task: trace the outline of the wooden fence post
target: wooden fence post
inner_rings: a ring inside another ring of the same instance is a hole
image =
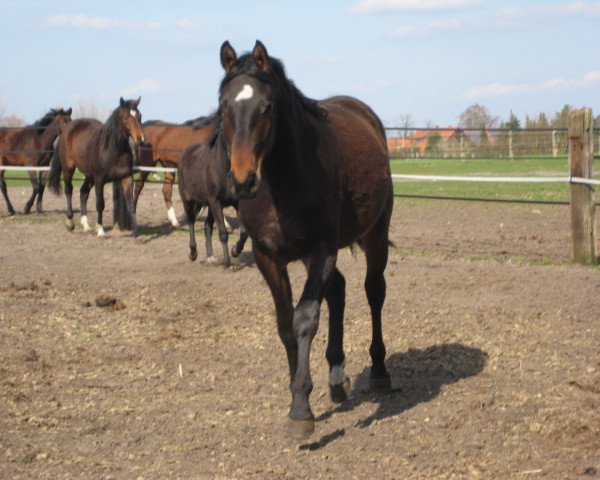
[[[571,183],[571,220],[573,244],[573,262],[585,264],[597,264],[597,259],[595,252],[594,230],[595,218],[595,198],[593,185]],[[591,109],[584,108],[570,112],[569,123],[569,158],[570,176],[579,177],[590,179],[594,177],[593,158],[593,118]]]

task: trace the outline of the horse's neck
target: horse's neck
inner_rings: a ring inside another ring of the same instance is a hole
[[[302,129],[295,129],[287,122],[281,122],[277,127],[277,138],[265,166],[269,173],[272,181],[285,182],[291,181],[295,184],[310,182],[310,173],[313,169],[314,164],[318,161],[316,155],[316,148],[315,139],[309,137],[309,129],[312,127],[308,124],[304,125]]]
[[[58,135],[58,128],[54,123],[48,125],[40,135],[39,133],[39,143],[44,146],[51,146]]]
[[[115,154],[120,154],[130,152],[129,141],[129,137],[123,133],[120,128],[118,131],[110,131],[109,127],[106,124],[100,132],[101,145],[101,149],[105,151],[109,151],[114,150]]]

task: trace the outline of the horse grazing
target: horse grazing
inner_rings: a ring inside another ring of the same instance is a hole
[[[155,120],[144,122],[143,129],[146,140],[145,144],[139,148],[139,165],[149,167],[155,167],[158,163],[165,167],[176,168],[183,151],[188,146],[208,139],[212,132],[211,128],[200,119],[197,121],[193,121],[182,124],[169,123]],[[175,174],[167,172],[165,176],[165,181],[163,187],[163,194],[168,217],[173,227],[177,228],[180,226],[171,201]],[[134,201],[136,205],[145,182],[150,172],[141,171],[135,183]]]
[[[84,231],[90,231],[87,215],[87,201],[91,187],[95,188],[97,214],[97,233],[99,237],[105,236],[102,217],[104,208],[104,184],[113,182],[113,190],[119,194],[114,195],[115,210],[126,210],[134,235],[136,234],[135,209],[133,198],[133,153],[130,144],[130,138],[137,146],[145,141],[141,125],[141,115],[138,109],[141,97],[136,100],[125,100],[121,97],[119,106],[114,110],[104,124],[94,119],[77,119],[68,124],[60,136],[51,163],[49,182],[54,193],[60,194],[60,175],[62,170],[67,201],[66,225],[69,230],[74,230],[72,202],[73,185],[72,180],[75,169],[79,169],[84,175],[84,180],[80,190],[81,214],[81,223]],[[127,223],[121,223],[121,228],[128,228]]]
[[[373,389],[390,389],[391,381],[384,363],[386,352],[382,335],[381,314],[386,292],[384,273],[388,257],[388,233],[393,204],[393,190],[384,128],[379,118],[367,105],[351,97],[337,96],[318,102],[304,96],[287,77],[281,61],[269,56],[263,44],[257,41],[252,51],[239,57],[227,40],[221,47],[220,55],[225,74],[219,88],[219,106],[224,140],[231,159],[230,183],[239,201],[240,217],[252,240],[254,259],[271,291],[275,305],[279,335],[286,349],[291,383],[292,400],[289,414],[288,433],[301,439],[314,431],[314,417],[309,404],[309,396],[313,387],[309,366],[310,346],[318,328],[321,302],[325,298],[329,309],[329,334],[326,355],[329,365],[330,394],[333,401],[342,402],[348,397],[349,380],[344,371],[343,324],[345,301],[345,280],[336,266],[338,249],[357,243],[364,249],[367,263],[365,289],[372,316],[372,327],[370,384]],[[307,278],[297,305],[293,306],[287,264],[300,259],[307,269]]]
[[[44,167],[49,164],[52,155],[54,143],[60,132],[71,119],[72,108],[66,110],[60,109],[52,109],[39,120],[29,126],[16,128],[0,128],[0,165],[9,166]],[[37,196],[36,211],[42,213],[42,201],[47,173],[43,171],[29,171],[28,173],[32,186],[32,194],[24,208],[24,214],[29,213]],[[9,199],[4,178],[4,170],[0,168],[0,187],[6,203],[9,215],[14,215],[15,211]]]
[[[223,264],[226,269],[232,266],[228,251],[228,233],[223,212],[223,206],[233,206],[237,208],[237,201],[234,195],[227,188],[227,181],[230,168],[230,162],[221,136],[216,131],[210,140],[189,146],[184,152],[178,166],[178,188],[189,223],[190,249],[189,258],[194,262],[197,257],[197,252],[194,227],[196,217],[201,208],[205,206],[210,207],[204,224],[207,256],[207,263],[214,263],[212,244],[212,233],[213,225],[216,221],[220,241],[223,249]],[[248,236],[242,224],[240,230],[240,238],[231,251],[232,256],[237,257],[242,251]]]

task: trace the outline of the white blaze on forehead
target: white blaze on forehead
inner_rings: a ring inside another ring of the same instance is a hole
[[[132,117],[136,117],[136,111],[132,109],[130,110],[130,114]]]
[[[235,101],[238,102],[252,98],[253,94],[253,89],[249,84],[245,84],[235,98]]]

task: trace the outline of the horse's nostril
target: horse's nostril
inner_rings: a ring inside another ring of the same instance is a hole
[[[257,180],[256,174],[255,172],[251,172],[248,176],[246,183],[247,189],[250,190],[256,185],[256,178]]]

